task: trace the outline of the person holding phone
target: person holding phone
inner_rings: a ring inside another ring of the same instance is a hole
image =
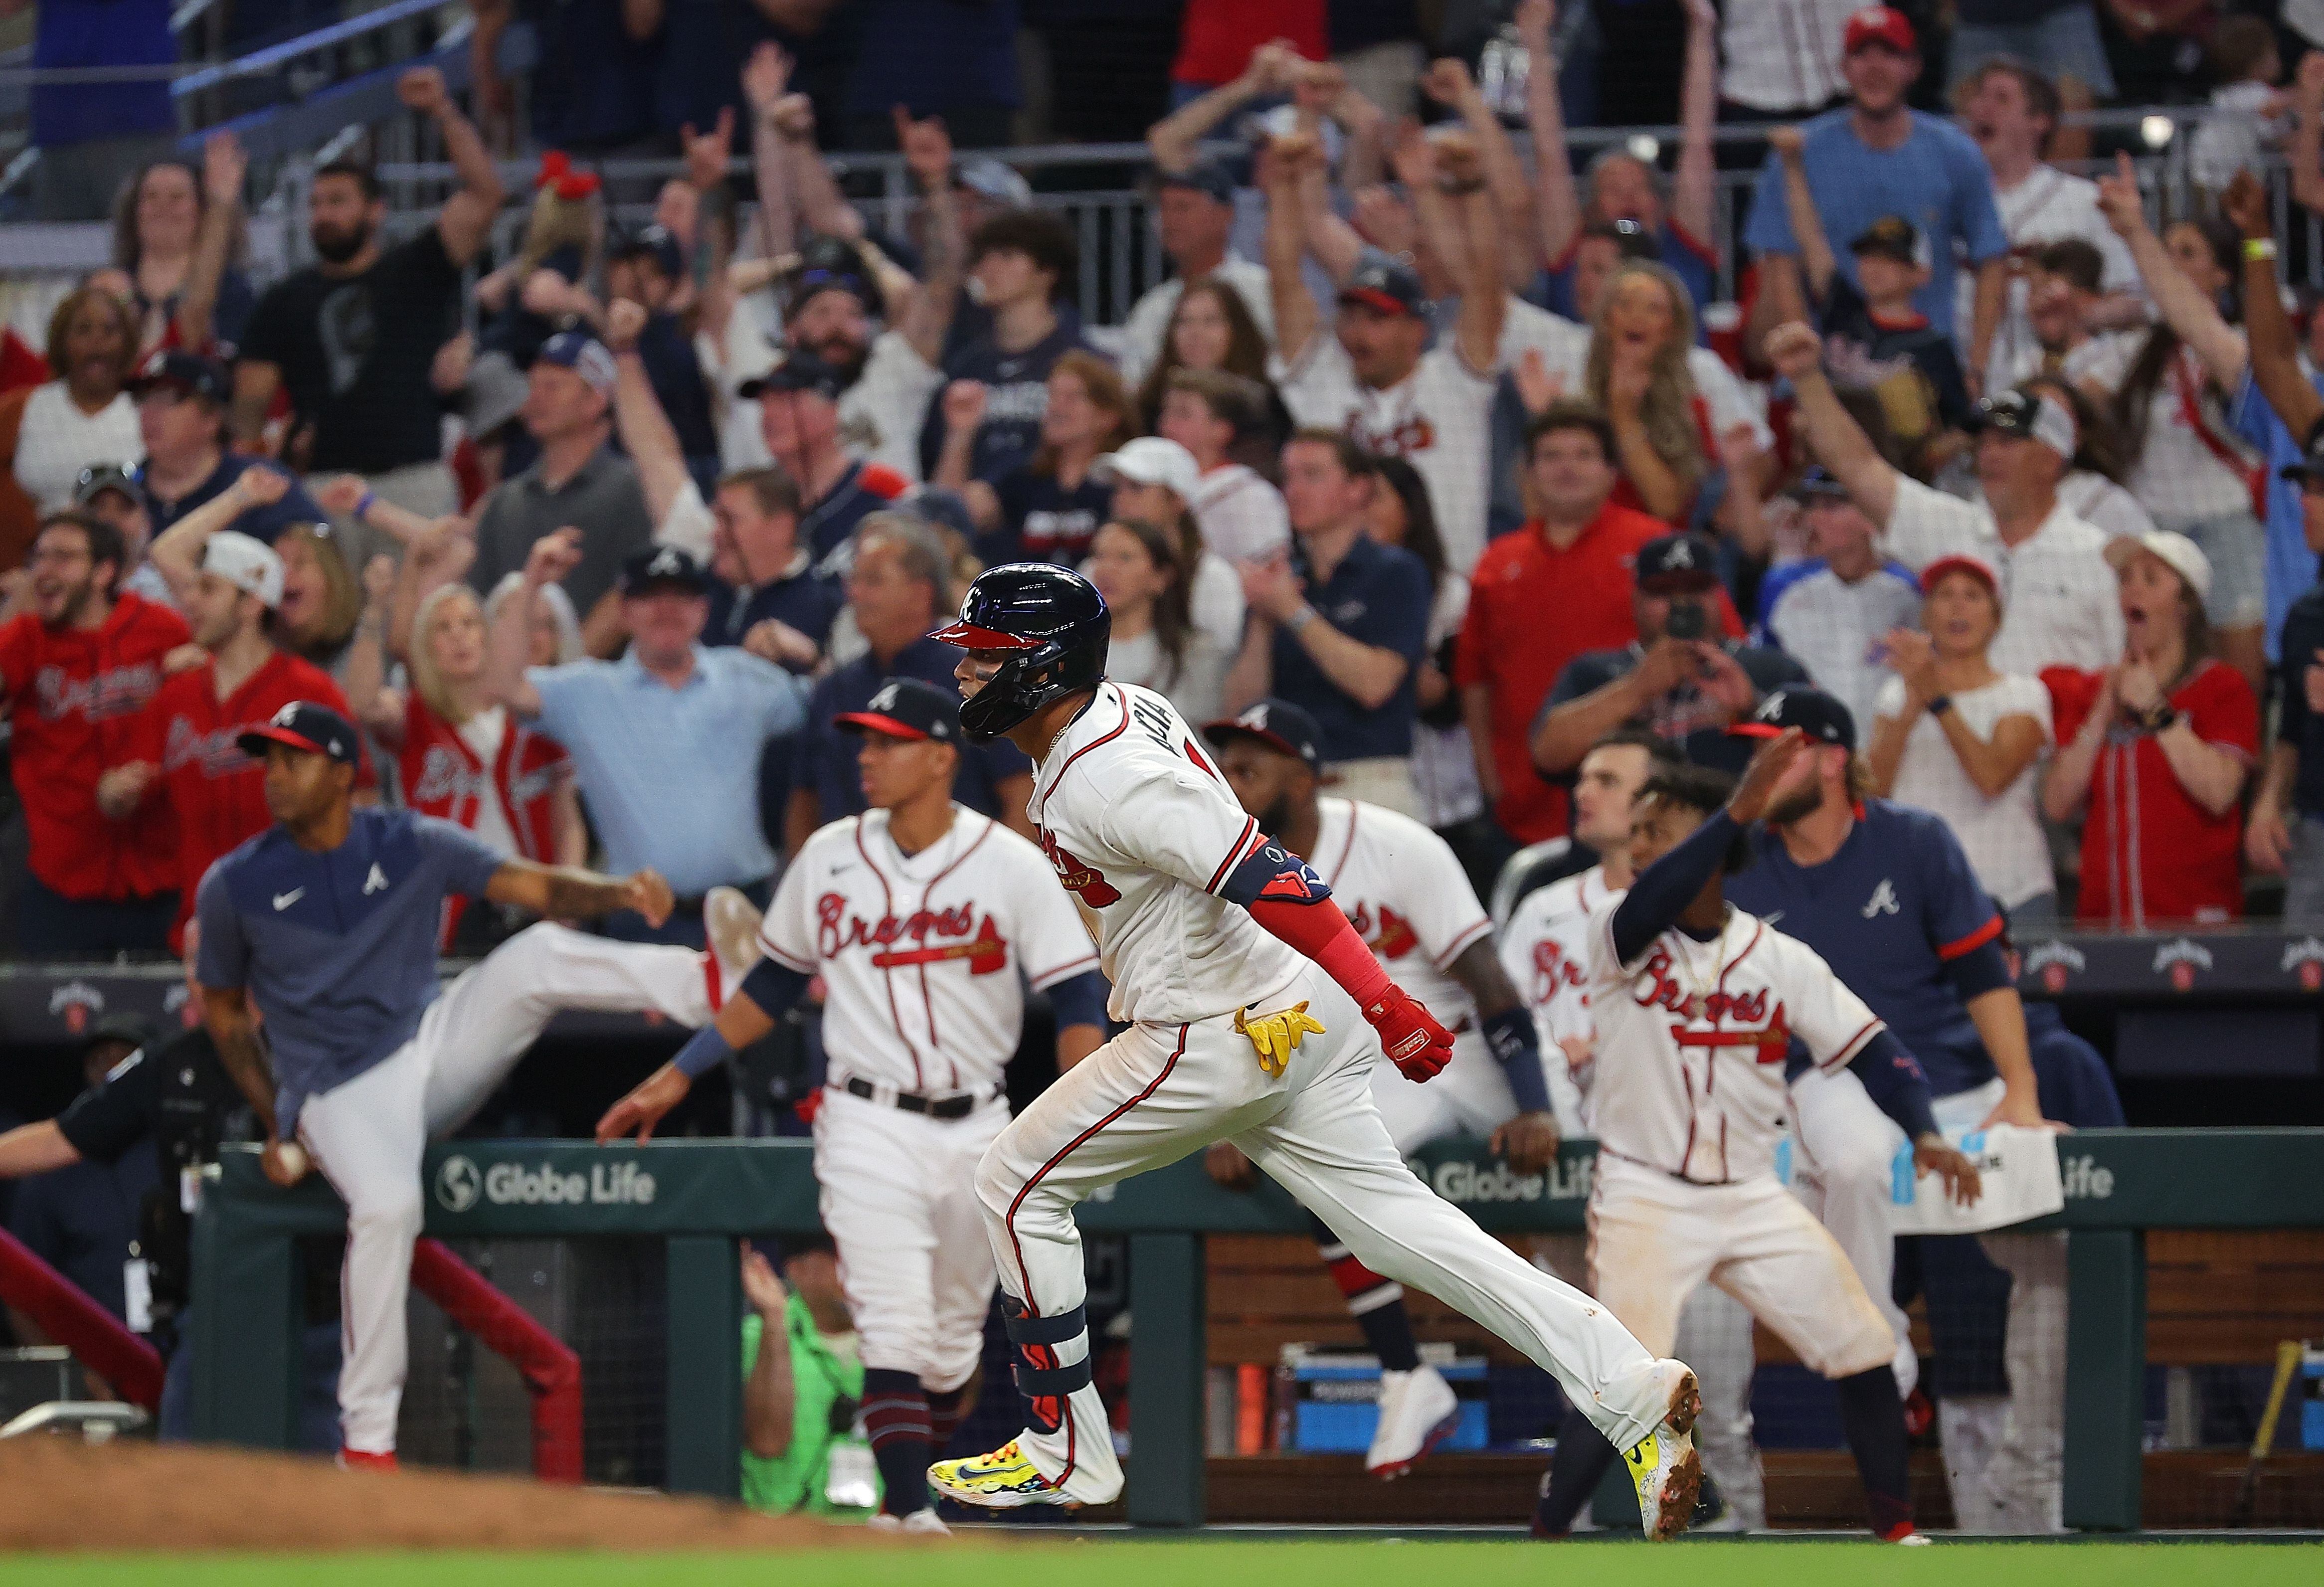
[[[1691,761],[1738,772],[1747,760],[1725,732],[1732,723],[1747,718],[1765,695],[1787,684],[1808,681],[1801,664],[1782,651],[1725,636],[1726,601],[1717,573],[1717,547],[1703,534],[1682,531],[1657,538],[1641,548],[1636,558],[1633,610],[1639,638],[1626,647],[1584,652],[1563,669],[1533,724],[1529,744],[1534,765],[1547,778],[1566,778],[1603,734],[1623,726],[1641,727],[1679,745]]]

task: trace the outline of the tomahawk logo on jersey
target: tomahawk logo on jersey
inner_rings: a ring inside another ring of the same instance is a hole
[[[888,836],[888,812],[877,809],[832,824],[813,835],[788,870],[761,926],[761,946],[779,964],[825,979],[825,1039],[835,1077],[856,1076],[910,1092],[978,1090],[996,1084],[1019,1041],[1025,983],[1045,990],[1093,967],[1096,955],[1070,901],[1051,879],[1051,866],[1029,843],[983,816],[958,807],[950,831],[931,847],[906,856]]]
[[[1724,1183],[1773,1172],[1775,1150],[1788,1115],[1784,1056],[1794,1036],[1803,1041],[1814,1063],[1830,1072],[1845,1066],[1885,1027],[1811,948],[1739,909],[1732,909],[1718,937],[1702,943],[1673,927],[1663,932],[1630,964],[1619,962],[1610,929],[1618,898],[1601,903],[1590,916],[1591,1002],[1598,1053],[1591,1110],[1605,1150],[1696,1183]]]

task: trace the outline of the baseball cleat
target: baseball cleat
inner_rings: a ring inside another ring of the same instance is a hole
[[[1663,1363],[1678,1370],[1665,1417],[1650,1434],[1622,1455],[1638,1493],[1643,1529],[1650,1540],[1668,1541],[1685,1529],[1695,1507],[1702,1476],[1699,1455],[1693,1446],[1690,1434],[1701,1409],[1701,1396],[1694,1374],[1679,1362]]]
[[[393,1472],[400,1469],[396,1454],[392,1452],[366,1452],[343,1447],[335,1459],[339,1469],[350,1471],[378,1471]]]
[[[928,1470],[928,1482],[938,1493],[964,1504],[988,1509],[1014,1509],[1038,1505],[1074,1506],[1081,1502],[1068,1497],[1062,1488],[1040,1474],[1013,1438],[1000,1449],[986,1454],[936,1462]]]
[[[1378,1426],[1365,1460],[1366,1472],[1383,1481],[1402,1476],[1452,1434],[1458,1424],[1460,1407],[1455,1392],[1435,1369],[1424,1363],[1407,1371],[1383,1371],[1380,1378]]]
[[[951,1536],[951,1531],[933,1509],[923,1508],[900,1517],[883,1511],[871,1516],[866,1522],[868,1529],[876,1532],[906,1536]]]
[[[703,913],[706,942],[718,969],[721,1000],[732,995],[763,955],[757,942],[763,912],[738,889],[723,885],[711,888],[704,896]]]

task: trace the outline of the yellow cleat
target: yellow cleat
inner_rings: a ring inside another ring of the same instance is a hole
[[[1700,1411],[1701,1399],[1694,1374],[1682,1368],[1665,1418],[1644,1440],[1623,1453],[1639,1499],[1643,1529],[1650,1540],[1669,1541],[1684,1529],[1697,1503],[1702,1480],[1701,1460],[1691,1440],[1691,1430]]]
[[[1074,1506],[1079,1504],[1037,1470],[1014,1439],[998,1450],[986,1454],[937,1462],[928,1469],[928,1482],[939,1494],[964,1504],[990,1509],[1013,1509],[1037,1505]]]

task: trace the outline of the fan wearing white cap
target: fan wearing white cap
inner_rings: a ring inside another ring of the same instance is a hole
[[[198,665],[173,673],[129,724],[129,758],[102,773],[97,789],[99,808],[116,820],[149,799],[166,799],[175,814],[180,837],[180,913],[172,936],[173,945],[192,912],[198,884],[211,863],[272,824],[263,796],[263,765],[238,748],[237,735],[297,700],[313,701],[346,715],[345,697],[328,673],[275,645],[269,621],[282,597],[285,574],[281,558],[263,542],[236,531],[211,534],[182,602],[194,642],[206,654]],[[373,775],[367,761],[358,770],[358,786],[369,788]]]
[[[1226,558],[1206,549],[1192,508],[1200,488],[1201,471],[1191,452],[1176,442],[1157,437],[1141,437],[1095,460],[1092,477],[1111,487],[1111,519],[1148,522],[1170,533],[1183,547],[1182,560],[1194,568],[1189,591],[1192,623],[1197,631],[1231,653],[1242,642],[1245,604],[1240,577]]]
[[[2043,677],[2054,703],[2058,743],[2043,787],[2044,814],[2060,822],[2084,816],[2078,918],[2122,928],[2231,919],[2242,914],[2240,797],[2259,752],[2260,722],[2256,697],[2240,672],[2216,658],[2204,607],[2212,592],[2212,568],[2192,540],[2172,531],[2111,541],[2107,558],[2117,569],[2127,641],[2119,666],[2085,670],[2053,669]]]
[[[2073,417],[2055,397],[2022,390],[1978,404],[1975,462],[1983,499],[1968,503],[1916,482],[1887,463],[1842,406],[1822,368],[1821,336],[1803,322],[1778,326],[1766,338],[1768,362],[1794,384],[1805,435],[1819,461],[1884,532],[1886,552],[1917,574],[1943,557],[1970,555],[1996,569],[2006,614],[1988,656],[2001,672],[2036,676],[2046,668],[2103,669],[2118,660],[2123,643],[2123,615],[2105,553],[2108,536],[2075,515],[2059,494],[2080,442]]]

